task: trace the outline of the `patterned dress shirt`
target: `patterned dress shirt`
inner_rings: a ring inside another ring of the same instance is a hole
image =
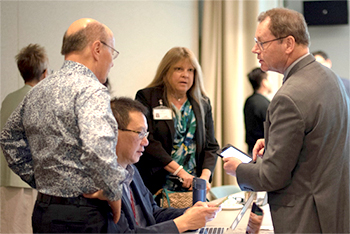
[[[91,70],[81,64],[71,61],[65,61],[61,69],[36,85],[27,95],[8,120],[1,134],[0,143],[10,168],[32,187],[45,194],[63,197],[76,197],[85,193],[92,193],[98,190],[102,189],[109,200],[119,200],[122,195],[122,183],[125,177],[125,170],[118,164],[115,150],[117,139],[117,123],[110,109],[110,99],[108,91],[98,80]]]

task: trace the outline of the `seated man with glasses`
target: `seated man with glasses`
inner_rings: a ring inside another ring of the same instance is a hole
[[[118,98],[111,101],[111,106],[113,114],[117,121],[119,130],[116,151],[118,158],[118,164],[125,168],[128,173],[123,184],[123,190],[121,218],[117,224],[111,223],[108,231],[112,233],[136,232],[147,233],[145,232],[156,233],[177,233],[200,228],[205,226],[206,222],[212,220],[221,209],[218,207],[208,207],[208,203],[198,202],[192,207],[187,209],[161,208],[156,204],[151,193],[145,186],[137,169],[133,164],[138,162],[143,153],[144,149],[149,143],[147,138],[148,134],[147,129],[148,128],[146,116],[147,109],[139,102],[128,98]]]

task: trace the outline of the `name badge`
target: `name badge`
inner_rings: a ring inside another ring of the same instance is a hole
[[[154,120],[172,120],[172,110],[168,108],[164,107],[166,108],[154,108],[153,111],[153,116]]]
[[[171,109],[163,105],[162,99],[159,100],[160,106],[153,108],[153,119],[156,120],[172,120],[172,115],[173,113]]]

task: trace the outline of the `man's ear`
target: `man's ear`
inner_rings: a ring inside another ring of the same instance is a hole
[[[285,39],[286,43],[286,53],[289,54],[293,52],[295,47],[295,38],[293,36],[289,36]]]
[[[101,42],[98,40],[94,42],[93,43],[91,46],[91,51],[93,58],[97,61],[99,61],[101,55],[102,47],[103,46]]]
[[[266,83],[268,82],[267,79],[268,78],[266,78],[262,80],[261,83],[261,87],[267,88],[265,87],[267,87]]]

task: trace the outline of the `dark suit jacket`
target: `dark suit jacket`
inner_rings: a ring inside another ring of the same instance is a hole
[[[136,95],[136,99],[146,106],[149,112],[147,116],[149,131],[149,145],[145,148],[145,152],[136,165],[148,189],[154,194],[164,185],[166,176],[169,173],[163,168],[172,161],[171,154],[175,132],[173,120],[153,120],[152,109],[159,106],[159,100],[162,99],[164,104],[165,97],[163,97],[163,88],[155,88],[148,88],[138,91]],[[195,154],[197,175],[200,176],[203,169],[207,167],[213,174],[217,159],[216,151],[220,148],[214,136],[214,127],[210,102],[208,98],[202,100],[201,99],[205,115],[205,123],[203,123],[201,113],[198,104],[189,97],[189,101],[191,102],[196,119],[197,125],[195,136],[196,144],[196,156]],[[202,128],[203,124],[205,128],[205,139]]]
[[[140,175],[137,170],[135,166],[133,166],[135,170],[133,180],[130,185],[134,195],[135,203],[140,205],[143,213],[144,218],[147,222],[147,227],[141,227],[137,226],[135,220],[131,206],[127,195],[123,190],[121,214],[121,217],[117,224],[109,222],[109,233],[178,233],[178,230],[173,220],[175,218],[179,217],[184,213],[186,209],[164,208],[160,208],[155,202],[152,195],[149,191],[145,186]]]
[[[350,107],[349,100],[338,76],[329,69],[317,63],[312,55],[308,55],[296,64],[287,75],[286,80],[269,105],[265,125],[265,152],[263,158],[256,163],[240,164],[237,169],[237,180],[242,190],[249,191],[268,191],[268,197],[275,233],[350,233],[349,202],[350,198],[349,189]]]

